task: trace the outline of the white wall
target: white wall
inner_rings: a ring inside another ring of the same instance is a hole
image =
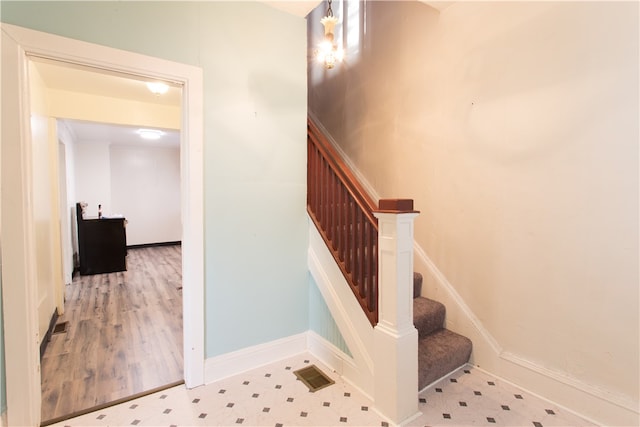
[[[421,139],[408,128],[393,136],[410,144],[425,141],[424,171],[432,171],[422,178],[438,185],[420,185],[405,178],[397,186],[415,193],[427,211],[419,226],[419,241],[503,349],[524,363],[576,380],[585,391],[634,411],[637,423],[639,394],[638,188],[638,3],[579,3],[453,5],[441,14],[429,55],[426,93],[438,102],[418,100],[413,114],[407,110],[406,121],[419,124]],[[603,422],[630,422],[629,414],[613,414]],[[595,419],[608,415],[597,409],[588,414]]]
[[[79,141],[75,146],[75,193],[77,200],[90,203],[85,214],[90,217],[97,217],[97,204],[102,204],[103,215],[123,215],[127,220],[127,245],[134,245],[181,241],[180,192],[180,157],[179,148],[163,148],[139,146],[117,145],[117,141]]]
[[[75,166],[75,190],[76,202],[86,202],[88,205],[85,211],[85,218],[90,217],[98,218],[98,205],[101,204],[103,213],[113,213],[111,199],[112,195],[111,186],[111,165],[110,158],[109,141],[77,141],[74,148]]]
[[[316,85],[310,89],[310,108],[382,197],[411,197],[421,212],[415,223],[416,241],[422,248],[414,266],[425,275],[425,294],[447,303],[447,325],[474,338],[474,362],[599,421],[612,424],[638,423],[639,384],[638,117],[639,31],[637,2],[455,2],[441,13],[417,2],[367,2],[367,36],[359,63],[355,58],[332,72],[311,71]]]
[[[127,217],[127,245],[181,241],[182,228],[181,224],[180,185],[180,148],[155,148],[121,145],[110,145],[111,169],[112,213],[121,213]]]

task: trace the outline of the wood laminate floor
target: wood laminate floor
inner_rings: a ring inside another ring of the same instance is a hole
[[[45,422],[183,380],[183,356],[181,246],[174,246],[129,249],[127,259],[128,271],[122,272],[75,277],[71,285],[66,286],[65,312],[56,323],[68,322],[67,332],[53,334],[41,361],[42,393],[42,420]]]

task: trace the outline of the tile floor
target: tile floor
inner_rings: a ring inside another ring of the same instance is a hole
[[[189,390],[182,386],[172,388],[56,424],[56,426],[322,426],[388,426],[387,421],[372,408],[372,402],[308,353],[303,354],[201,387]],[[467,365],[421,393],[419,399],[420,417],[410,422],[410,426],[484,425],[489,426],[582,426],[593,425],[547,402],[530,395],[479,370]],[[335,384],[311,393],[301,381],[297,380],[293,371],[314,364],[334,380]]]

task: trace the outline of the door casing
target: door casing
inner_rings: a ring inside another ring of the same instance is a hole
[[[7,420],[9,425],[40,425],[40,388],[39,343],[35,299],[37,285],[34,272],[35,265],[34,226],[31,210],[30,153],[30,135],[28,62],[31,57],[41,58],[113,72],[166,81],[182,85],[181,174],[182,246],[184,365],[185,386],[191,388],[204,384],[204,283],[203,142],[203,73],[202,68],[80,41],[2,23],[2,121],[1,182],[11,178],[12,186],[3,186],[0,204],[2,210],[1,223],[3,312],[5,329],[5,348],[7,403]]]

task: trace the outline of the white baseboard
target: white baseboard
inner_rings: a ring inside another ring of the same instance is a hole
[[[359,386],[361,373],[352,357],[348,355],[314,331],[310,331],[239,350],[205,360],[205,385],[220,380],[306,352],[314,356],[328,368],[332,370],[369,399],[373,400],[370,394]]]
[[[5,410],[0,416],[0,427],[3,427],[8,425],[7,420],[7,413]]]
[[[620,396],[570,376],[563,372],[549,369],[515,354],[504,351],[499,356],[499,361],[493,374],[538,397],[562,408],[597,425],[618,426],[640,426],[640,414],[637,403],[624,396]]]
[[[307,351],[307,333],[299,334],[243,349],[211,358],[205,359],[205,384],[207,384],[232,376],[284,359],[294,356],[303,352]]]

